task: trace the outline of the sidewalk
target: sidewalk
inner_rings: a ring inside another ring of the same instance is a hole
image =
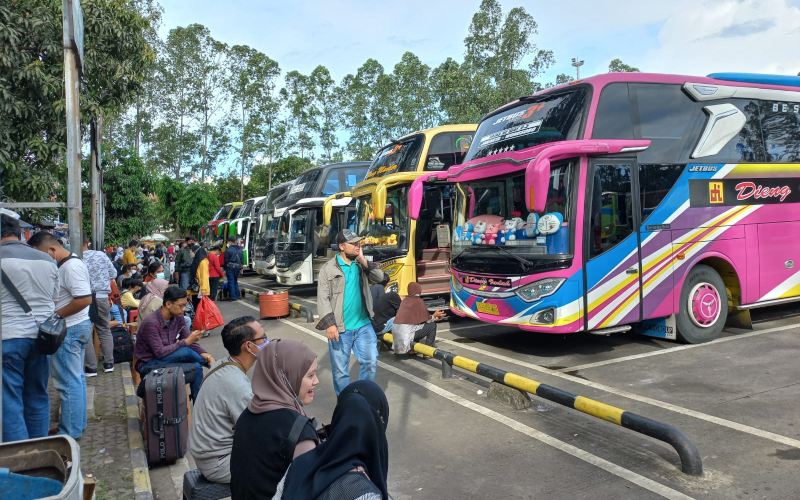
[[[97,377],[87,378],[87,397],[89,401],[87,429],[80,441],[81,455],[81,467],[84,475],[92,475],[97,483],[96,500],[102,500],[134,497],[133,480],[130,450],[128,444],[128,427],[122,371],[126,365],[120,364],[115,367],[115,371],[111,373],[98,373]],[[92,392],[94,392],[94,408],[92,412]]]

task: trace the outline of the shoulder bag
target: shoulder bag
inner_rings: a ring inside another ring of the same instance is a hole
[[[29,315],[38,326],[38,332],[36,340],[36,346],[40,353],[47,355],[54,354],[60,347],[66,335],[67,329],[65,320],[55,313],[51,314],[44,322],[39,323],[33,314],[31,308],[15,286],[4,272],[2,275],[2,281],[4,285],[14,297],[25,313]]]

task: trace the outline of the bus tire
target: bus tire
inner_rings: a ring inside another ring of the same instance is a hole
[[[728,308],[727,296],[725,284],[719,274],[712,268],[706,265],[698,265],[691,270],[685,280],[681,292],[679,309],[676,320],[678,337],[683,341],[692,344],[704,343],[715,339],[719,337],[727,320]]]

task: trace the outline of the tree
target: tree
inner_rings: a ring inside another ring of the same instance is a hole
[[[609,65],[608,72],[640,72],[639,68],[638,68],[625,64],[620,58],[616,58],[611,61]]]
[[[357,71],[355,75],[350,74],[344,77],[341,84],[341,91],[342,105],[346,126],[350,133],[346,149],[355,160],[369,160],[376,150],[391,138],[391,128],[389,124],[391,112],[392,81],[391,77],[385,74],[383,66],[376,59],[368,59]]]
[[[263,164],[254,166],[250,182],[248,186],[251,190],[253,196],[259,196],[264,195],[273,187],[284,182],[295,179],[304,171],[314,166],[309,159],[292,155],[282,159],[272,164]]]
[[[431,127],[437,124],[437,113],[430,112],[436,105],[434,94],[430,83],[431,71],[430,67],[422,62],[417,56],[410,52],[404,52],[400,62],[395,65],[392,76],[395,95],[392,100],[395,104],[395,112],[389,115],[395,117],[395,123],[392,123],[392,137],[398,137],[414,131]]]
[[[141,236],[150,233],[158,227],[158,221],[156,213],[156,206],[153,195],[156,187],[156,180],[148,169],[132,150],[116,150],[107,155],[103,186],[106,196],[106,210],[105,229],[106,241],[116,245],[127,241],[134,236]]]
[[[177,225],[189,234],[196,234],[202,226],[204,226],[214,214],[219,207],[220,203],[215,192],[208,184],[204,183],[193,182],[187,185],[182,195],[177,202]]]
[[[157,201],[158,216],[162,226],[173,226],[176,232],[180,234],[183,229],[179,223],[179,215],[178,211],[179,201],[184,194],[186,187],[183,183],[169,176],[165,175],[158,179],[155,189]]]
[[[242,45],[236,45],[230,48],[228,55],[231,69],[226,84],[232,98],[233,116],[231,123],[238,133],[240,173],[240,198],[244,197],[245,178],[249,173],[254,157],[269,148],[268,143],[275,139],[273,134],[279,105],[273,94],[275,86],[274,80],[281,73],[278,63],[253,48]]]
[[[16,200],[39,201],[56,194],[63,181],[58,177],[66,149],[66,126],[64,93],[61,3],[48,0],[8,0],[0,5],[0,117],[0,177],[2,181],[0,197]],[[149,21],[129,3],[110,0],[84,0],[85,49],[84,86],[80,94],[81,123],[86,125],[92,117],[117,114],[134,100],[141,87],[146,67],[152,64],[154,54],[143,34],[150,28]]]
[[[538,32],[538,26],[533,17],[522,7],[512,8],[503,19],[501,6],[497,0],[482,0],[479,10],[473,16],[465,42],[464,62],[457,66],[450,64],[436,73],[438,77],[455,77],[465,83],[454,88],[459,92],[452,96],[438,95],[449,122],[475,122],[484,114],[523,95],[529,94],[541,87],[533,82],[554,62],[552,51],[538,49],[532,39]],[[532,55],[532,59],[526,70],[520,66],[523,60]],[[436,85],[439,90],[447,89],[448,85],[440,82]]]
[[[322,163],[332,162],[339,145],[336,133],[341,125],[340,89],[336,85],[328,69],[321,65],[315,68],[308,77],[308,89],[312,99],[311,108],[311,119],[314,123],[312,128],[318,133],[319,143],[323,150]]]
[[[317,128],[317,123],[313,116],[312,106],[314,99],[312,92],[310,78],[296,71],[289,71],[285,77],[285,85],[280,92],[281,100],[285,103],[289,116],[290,129],[289,138],[289,146],[299,153],[300,158],[305,158],[306,154],[315,146],[311,133],[315,132]]]

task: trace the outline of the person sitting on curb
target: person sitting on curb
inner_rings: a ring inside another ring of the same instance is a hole
[[[188,302],[186,291],[171,285],[164,293],[161,310],[151,314],[139,324],[136,343],[134,349],[137,364],[135,368],[143,378],[152,370],[169,366],[188,364],[194,365],[192,370],[185,370],[185,381],[191,385],[191,400],[195,401],[201,387],[203,374],[202,366],[209,366],[214,363],[214,358],[197,343],[203,331],[197,330],[190,332],[184,318],[184,310]]]
[[[385,276],[383,282],[379,284],[375,284],[371,286],[371,291],[373,295],[373,307],[374,313],[371,320],[374,330],[378,336],[391,332],[397,311],[400,306],[402,300],[399,294],[393,291],[385,292],[383,287],[389,282],[389,277]]]
[[[221,333],[222,342],[229,354],[228,358],[217,362],[205,377],[202,390],[194,404],[192,426],[189,436],[189,449],[199,470],[207,480],[220,483],[231,483],[230,461],[233,444],[234,427],[238,418],[250,402],[253,395],[250,380],[246,374],[255,363],[257,355],[269,342],[261,324],[253,316],[243,316],[233,320],[224,327]]]
[[[141,279],[133,278],[127,278],[123,280],[122,285],[123,290],[121,296],[121,304],[124,309],[129,310],[139,308],[140,302],[135,296],[143,287],[143,283]]]
[[[423,289],[419,283],[413,282],[408,284],[408,295],[402,302],[397,312],[392,329],[393,337],[393,347],[396,354],[411,353],[410,346],[412,341],[417,341],[430,346],[434,346],[436,337],[436,326],[435,321],[444,317],[445,313],[440,310],[430,315],[424,302],[420,295]]]

